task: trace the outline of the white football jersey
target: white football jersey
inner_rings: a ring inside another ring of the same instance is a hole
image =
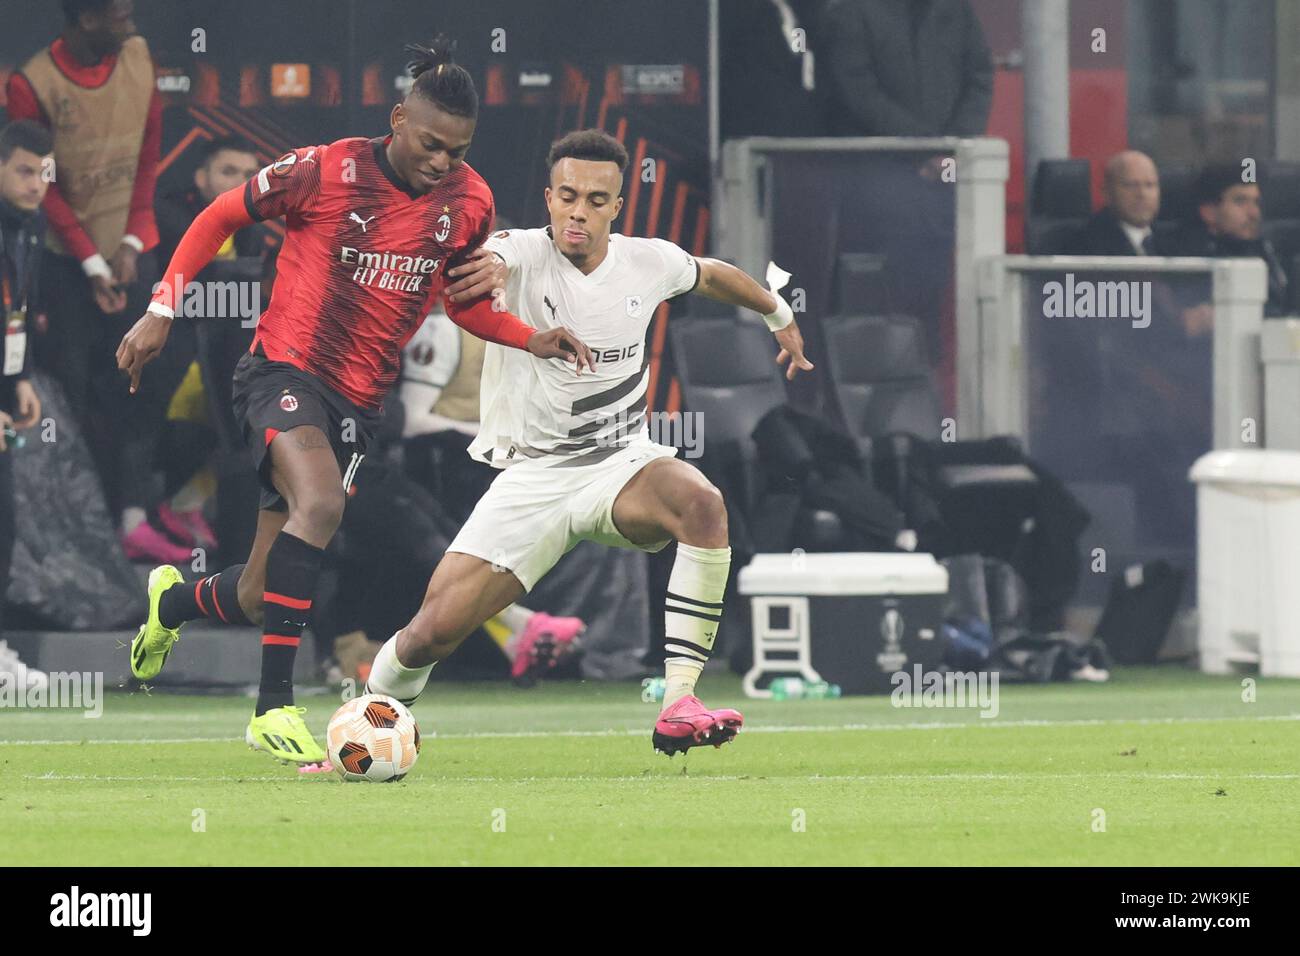
[[[600,461],[635,442],[649,440],[646,424],[646,395],[649,375],[646,331],[656,308],[665,300],[692,290],[698,281],[698,265],[691,255],[667,240],[611,235],[606,259],[589,275],[585,275],[560,253],[547,229],[506,230],[494,234],[484,245],[504,259],[510,271],[503,304],[526,323],[542,330],[564,325],[592,349],[597,370],[576,375],[573,365],[557,358],[542,361],[526,351],[488,344],[481,383],[481,424],[470,455],[500,468],[528,459],[542,459],[546,466],[567,467]]]

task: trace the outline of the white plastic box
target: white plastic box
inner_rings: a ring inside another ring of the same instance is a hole
[[[1237,665],[1258,664],[1260,676],[1300,677],[1300,452],[1273,450],[1214,451],[1201,457],[1192,467],[1189,478],[1197,484],[1199,646],[1201,671],[1217,674],[1231,673]]]
[[[738,592],[751,598],[754,662],[743,683],[749,697],[770,696],[757,685],[768,678],[789,675],[839,684],[845,694],[889,693],[893,674],[919,663],[928,670],[937,666],[943,656],[939,631],[948,585],[948,571],[928,553],[801,553],[760,553],[739,573]]]

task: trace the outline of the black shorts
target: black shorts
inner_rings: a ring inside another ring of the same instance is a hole
[[[238,361],[232,380],[232,407],[262,484],[260,509],[282,511],[288,506],[271,481],[270,443],[278,433],[303,425],[314,425],[327,435],[339,466],[345,494],[349,492],[357,468],[379,425],[381,412],[363,410],[312,375],[286,363],[269,360],[263,354],[247,353]]]

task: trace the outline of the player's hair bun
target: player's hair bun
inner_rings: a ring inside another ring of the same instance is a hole
[[[450,114],[465,117],[476,117],[478,108],[477,94],[470,74],[462,67],[454,62],[455,41],[444,34],[439,34],[430,45],[406,44],[404,51],[415,58],[406,66],[414,82],[408,96],[420,97],[432,102]]]
[[[405,45],[404,52],[414,57],[406,66],[411,78],[417,78],[432,69],[436,75],[441,75],[447,67],[454,63],[453,55],[456,47],[456,42],[445,34],[438,34],[429,46],[414,43]]]

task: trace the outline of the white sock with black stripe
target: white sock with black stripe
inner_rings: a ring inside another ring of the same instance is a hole
[[[365,689],[366,693],[384,694],[410,706],[423,691],[433,668],[433,664],[417,667],[405,667],[397,657],[396,648],[398,639],[395,633],[381,648],[373,661]]]
[[[665,622],[665,693],[662,706],[665,710],[682,698],[694,694],[695,685],[713,649],[719,624],[731,558],[731,548],[709,549],[679,543],[667,590]]]

